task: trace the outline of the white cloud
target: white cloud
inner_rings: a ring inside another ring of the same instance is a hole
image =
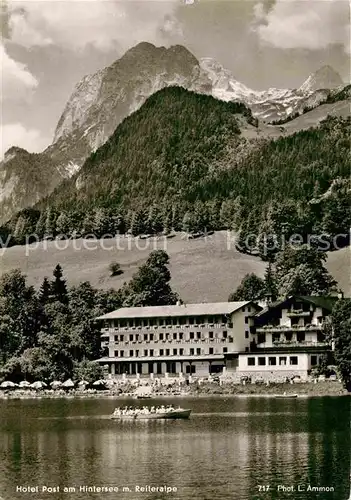
[[[37,80],[27,68],[25,65],[11,58],[5,49],[4,45],[0,44],[0,62],[2,75],[1,78],[1,88],[0,101],[7,100],[19,100],[26,97],[28,93],[36,88],[38,84]]]
[[[161,32],[162,32],[167,36],[172,37],[179,36],[177,37],[182,37],[183,35],[183,31],[182,26],[174,15],[166,15],[164,19],[163,25],[160,28]]]
[[[180,0],[155,1],[145,0],[132,1],[84,0],[72,0],[68,1],[56,0],[8,0],[9,31],[12,41],[25,47],[41,46],[52,44],[68,49],[81,50],[90,45],[94,46],[100,50],[107,50],[116,45],[125,50],[140,41],[158,42],[167,33],[174,31],[179,33],[180,27],[174,20],[172,16]]]
[[[43,137],[39,131],[35,129],[26,129],[21,123],[11,123],[11,124],[2,125],[0,135],[0,159],[2,159],[4,154],[10,147],[15,146],[21,147],[31,152],[40,152],[48,146],[50,142],[50,138]]]
[[[291,49],[295,48],[315,50],[327,48],[330,44],[339,44],[343,46],[346,52],[350,52],[350,11],[349,2],[344,0],[276,0],[270,8],[262,2],[255,5],[254,10],[255,21],[254,28],[263,43],[284,49]]]
[[[53,41],[48,37],[41,33],[39,28],[35,24],[35,20],[31,23],[30,15],[26,14],[28,13],[22,9],[14,9],[11,13],[9,18],[8,25],[11,35],[12,41],[21,45],[28,47],[37,46],[41,46],[50,45]]]

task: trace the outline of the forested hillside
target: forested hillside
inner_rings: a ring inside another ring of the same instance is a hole
[[[64,179],[66,172],[59,169],[57,164],[50,157],[44,153],[39,154],[31,153],[19,147],[12,147],[6,153],[4,158],[0,163],[0,223],[4,222],[20,209],[35,204],[44,196],[51,191]]]
[[[245,241],[249,234],[255,233],[259,240],[252,246],[259,250],[263,234],[271,233],[288,236],[299,232],[306,240],[307,235],[325,233],[328,241],[341,232],[347,234],[350,223],[349,212],[350,119],[328,118],[317,127],[274,140],[265,139],[249,141],[240,137],[240,126],[243,122],[257,125],[249,110],[239,103],[227,103],[177,87],[162,90],[150,97],[140,110],[124,120],[106,144],[89,157],[79,174],[64,183],[36,209],[20,213],[2,230],[10,232],[14,242],[23,243],[26,234],[35,233],[42,237],[47,237],[95,234],[98,238],[104,234],[129,231],[133,234],[167,232],[172,229],[190,232],[229,228],[239,230],[243,250],[249,250]],[[346,237],[338,239],[338,246],[348,242]]]
[[[157,202],[165,196],[184,198],[183,190],[188,184],[195,185],[210,172],[211,163],[223,154],[224,147],[231,138],[236,144],[240,133],[238,117],[254,122],[250,111],[242,104],[222,102],[211,97],[190,92],[178,87],[172,87],[158,92],[149,98],[142,108],[124,121],[116,130],[108,142],[89,157],[75,181],[63,184],[49,200],[50,205],[70,208],[74,202],[78,207],[85,206],[126,207],[137,201],[139,206],[147,206],[151,203]]]

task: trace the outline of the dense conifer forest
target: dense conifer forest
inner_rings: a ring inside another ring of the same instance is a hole
[[[58,187],[51,196],[34,208],[21,211],[1,229],[2,244],[25,243],[27,234],[36,234],[40,238],[78,237],[93,234],[97,237],[128,232],[134,235],[164,233],[181,230],[190,233],[228,228],[238,232],[241,251],[257,251],[263,258],[262,245],[267,234],[290,236],[297,233],[306,241],[309,234],[324,235],[329,250],[334,236],[344,234],[337,242],[337,246],[348,245],[350,179],[350,119],[328,117],[317,127],[273,140],[249,140],[241,137],[241,127],[257,127],[257,122],[243,104],[222,102],[211,97],[190,92],[177,86],[162,90],[151,96],[141,108],[122,122],[107,143],[90,156],[78,174]],[[256,235],[255,244],[248,247],[247,238],[251,233]]]

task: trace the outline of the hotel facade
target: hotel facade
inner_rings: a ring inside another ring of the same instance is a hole
[[[211,374],[224,374],[239,379],[245,377],[265,380],[297,376],[306,380],[311,369],[319,364],[326,353],[331,353],[323,334],[323,325],[331,311],[336,297],[301,297],[293,296],[264,306],[249,301],[216,303],[184,304],[162,306],[121,308],[98,318],[102,324],[101,340],[104,355],[98,362],[108,367],[110,376],[115,377],[131,375],[136,376],[186,376],[205,377]]]
[[[261,308],[252,302],[244,301],[239,302],[209,303],[163,306],[122,308],[98,318],[103,323],[102,336],[102,346],[107,354],[98,362],[108,365],[110,375],[174,375],[185,374],[199,376],[207,376],[214,373],[222,373],[225,367],[227,354],[238,357],[240,352],[248,352],[253,338],[250,332],[253,325],[253,315]]]

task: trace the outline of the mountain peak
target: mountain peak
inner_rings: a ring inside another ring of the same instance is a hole
[[[133,54],[139,55],[146,52],[152,52],[156,50],[157,48],[156,46],[149,42],[141,42],[136,45],[132,47],[128,50],[126,51],[125,55],[129,54]]]
[[[29,155],[28,151],[20,147],[16,146],[13,146],[9,148],[4,154],[3,162],[7,162],[16,156],[22,154],[22,155],[25,154]]]
[[[298,90],[304,93],[316,91],[322,89],[332,89],[343,85],[343,82],[339,74],[332,67],[328,65],[324,65],[315,72],[311,74]]]
[[[185,47],[181,45],[174,45],[167,48],[164,46],[156,46],[148,42],[141,42],[130,49],[118,60],[113,65],[119,65],[120,61],[127,61],[129,65],[132,57],[139,65],[143,61],[145,62],[158,59],[160,62],[165,60],[180,61],[186,61],[193,65],[198,63],[198,62],[194,55]]]
[[[210,80],[201,71],[198,60],[189,50],[181,45],[175,45],[168,48],[161,46],[156,46],[148,42],[142,42],[131,48],[119,59],[115,61],[110,65],[92,75],[85,76],[78,84],[66,105],[56,128],[51,153],[54,147],[56,156],[61,160],[65,157],[72,159],[75,165],[81,165],[90,152],[94,151],[106,141],[122,120],[140,107],[148,97],[162,88],[176,85],[202,92],[211,92]]]

